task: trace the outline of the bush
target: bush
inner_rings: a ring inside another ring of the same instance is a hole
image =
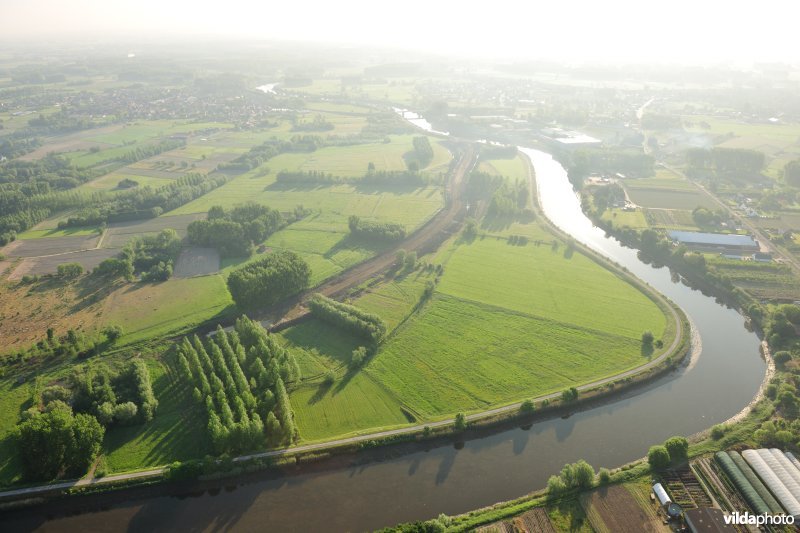
[[[535,404],[532,400],[528,399],[526,399],[521,403],[520,408],[520,412],[525,413],[531,413],[535,411]]]
[[[609,484],[611,480],[611,475],[609,470],[605,468],[600,468],[597,477],[597,481],[598,485],[603,486]]]
[[[571,402],[577,399],[579,392],[576,387],[572,387],[563,391],[562,390],[561,398],[562,402],[566,403]]]
[[[659,471],[668,468],[670,464],[670,456],[665,446],[661,445],[655,445],[650,448],[648,452],[648,464],[652,470]]]
[[[114,407],[113,416],[114,418],[119,424],[124,425],[130,424],[135,421],[138,409],[135,403],[129,401],[124,403],[119,404]]]
[[[459,413],[455,416],[454,423],[454,427],[456,431],[463,431],[467,429],[468,423],[466,417],[464,413]]]
[[[727,428],[722,424],[716,424],[711,429],[711,438],[714,440],[718,440],[723,437],[725,433]]]
[[[780,365],[784,364],[792,359],[792,354],[787,351],[779,351],[775,353],[773,357],[776,364]]]
[[[124,332],[122,327],[118,325],[110,325],[103,329],[103,333],[106,337],[109,343],[113,343],[123,336]]]
[[[664,446],[669,454],[670,460],[674,463],[685,461],[688,457],[688,442],[686,438],[678,436],[675,436],[668,439],[664,442]]]
[[[367,351],[365,347],[361,346],[353,350],[350,363],[351,368],[358,368],[362,366],[366,360],[367,356]]]
[[[64,279],[73,279],[78,277],[85,271],[82,265],[78,263],[66,263],[57,266],[57,277]]]

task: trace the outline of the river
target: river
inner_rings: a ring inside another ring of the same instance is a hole
[[[562,465],[583,458],[596,467],[614,467],[643,456],[649,447],[673,435],[689,435],[729,418],[743,408],[756,393],[765,371],[757,337],[745,329],[742,315],[673,280],[667,268],[656,269],[639,261],[635,252],[607,237],[584,216],[563,168],[546,153],[522,148],[536,170],[541,205],[548,218],[574,238],[619,263],[679,305],[692,320],[702,341],[702,353],[693,364],[684,366],[642,388],[624,393],[618,399],[565,418],[540,422],[527,429],[512,429],[455,445],[447,445],[365,465],[245,483],[189,496],[160,496],[117,503],[103,503],[103,498],[88,501],[83,513],[65,516],[34,508],[18,516],[9,515],[8,530],[75,531],[203,530],[344,531],[369,530],[405,521],[433,518],[440,513],[455,514],[516,497],[543,487],[548,476],[559,471]]]

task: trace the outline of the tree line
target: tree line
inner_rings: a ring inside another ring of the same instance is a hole
[[[406,236],[406,232],[405,228],[402,224],[367,220],[361,218],[356,215],[351,215],[348,220],[348,225],[351,235],[358,238],[371,241],[392,242],[403,240]]]
[[[268,238],[271,234],[285,226],[287,222],[279,211],[256,203],[251,202],[235,207],[229,211],[220,206],[214,206],[209,210],[207,220],[200,220],[190,223],[187,229],[189,241],[194,244],[216,248],[222,257],[249,257],[253,253],[254,245],[262,242]],[[305,211],[301,207],[295,210],[293,221],[300,217],[305,216]]]
[[[228,182],[228,178],[223,175],[208,176],[200,173],[188,173],[172,183],[156,188],[144,187],[118,193],[112,196],[106,196],[104,201],[90,204],[64,221],[59,222],[59,228],[95,225],[105,223],[127,221],[159,217],[162,213],[175,209],[203,195]]]
[[[715,147],[711,149],[693,148],[686,151],[687,163],[691,169],[706,169],[710,168],[721,174],[727,173],[741,175],[760,173],[765,163],[765,154],[757,150]]]
[[[130,164],[152,157],[168,151],[180,148],[185,147],[186,143],[185,139],[166,139],[156,143],[144,146],[139,146],[118,157],[117,160],[123,163]]]
[[[292,171],[282,170],[277,173],[276,178],[277,183],[295,183],[328,185],[341,184],[368,184],[384,186],[395,186],[399,185],[416,186],[425,186],[438,181],[426,175],[408,170],[402,171],[376,171],[373,165],[368,168],[367,173],[359,177],[338,176],[322,171]]]
[[[317,293],[308,300],[307,304],[313,316],[336,326],[347,330],[356,335],[370,340],[377,345],[386,333],[386,325],[379,316],[364,311],[357,307],[330,299],[321,294]]]
[[[203,342],[196,335],[190,340],[187,336],[177,347],[177,363],[183,382],[191,388],[194,400],[206,409],[208,434],[216,453],[234,453],[261,448],[266,444],[274,445],[292,443],[298,435],[293,412],[286,387],[286,383],[295,383],[301,378],[299,366],[291,353],[279,345],[259,324],[242,315],[236,322],[233,330],[228,332],[219,327],[214,335]]]
[[[266,141],[260,145],[253,147],[246,153],[229,162],[218,165],[218,170],[225,172],[245,172],[258,167],[273,157],[282,153],[303,152],[312,152],[325,145],[324,141],[321,137],[312,135],[296,135],[287,140],[282,140],[275,138]]]
[[[270,306],[307,288],[310,280],[311,270],[308,264],[297,253],[287,250],[273,251],[261,259],[232,272],[228,278],[227,285],[234,301],[239,308],[244,310]]]

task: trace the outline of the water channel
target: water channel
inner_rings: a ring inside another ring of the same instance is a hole
[[[612,401],[565,418],[539,422],[526,429],[516,428],[455,445],[451,444],[387,460],[333,470],[254,481],[186,496],[157,496],[105,504],[101,497],[87,505],[81,514],[66,516],[34,508],[19,516],[9,515],[6,530],[79,531],[136,531],[189,530],[352,531],[369,530],[401,522],[432,518],[440,513],[455,514],[516,497],[544,486],[547,478],[564,464],[583,458],[596,467],[614,467],[643,456],[649,446],[673,435],[689,435],[729,418],[751,401],[764,375],[765,364],[759,356],[757,336],[745,329],[742,315],[673,280],[667,268],[656,269],[639,261],[635,252],[607,237],[585,217],[563,167],[542,151],[523,149],[535,168],[542,207],[549,219],[572,237],[614,260],[678,304],[691,318],[702,341],[702,354],[691,364]]]

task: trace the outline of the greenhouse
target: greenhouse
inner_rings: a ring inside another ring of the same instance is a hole
[[[747,479],[769,508],[772,514],[784,514],[785,511],[752,469],[737,451],[729,451],[728,455]]]
[[[792,492],[800,489],[794,480],[776,460],[769,450],[746,450],[741,453],[747,462],[772,493],[786,511],[797,518],[800,518],[800,504]]]
[[[763,515],[766,514],[771,514],[771,510],[764,500],[758,493],[748,479],[730,457],[725,452],[719,451],[715,456],[718,463],[727,476],[735,486],[738,491],[744,498],[755,514]]]

